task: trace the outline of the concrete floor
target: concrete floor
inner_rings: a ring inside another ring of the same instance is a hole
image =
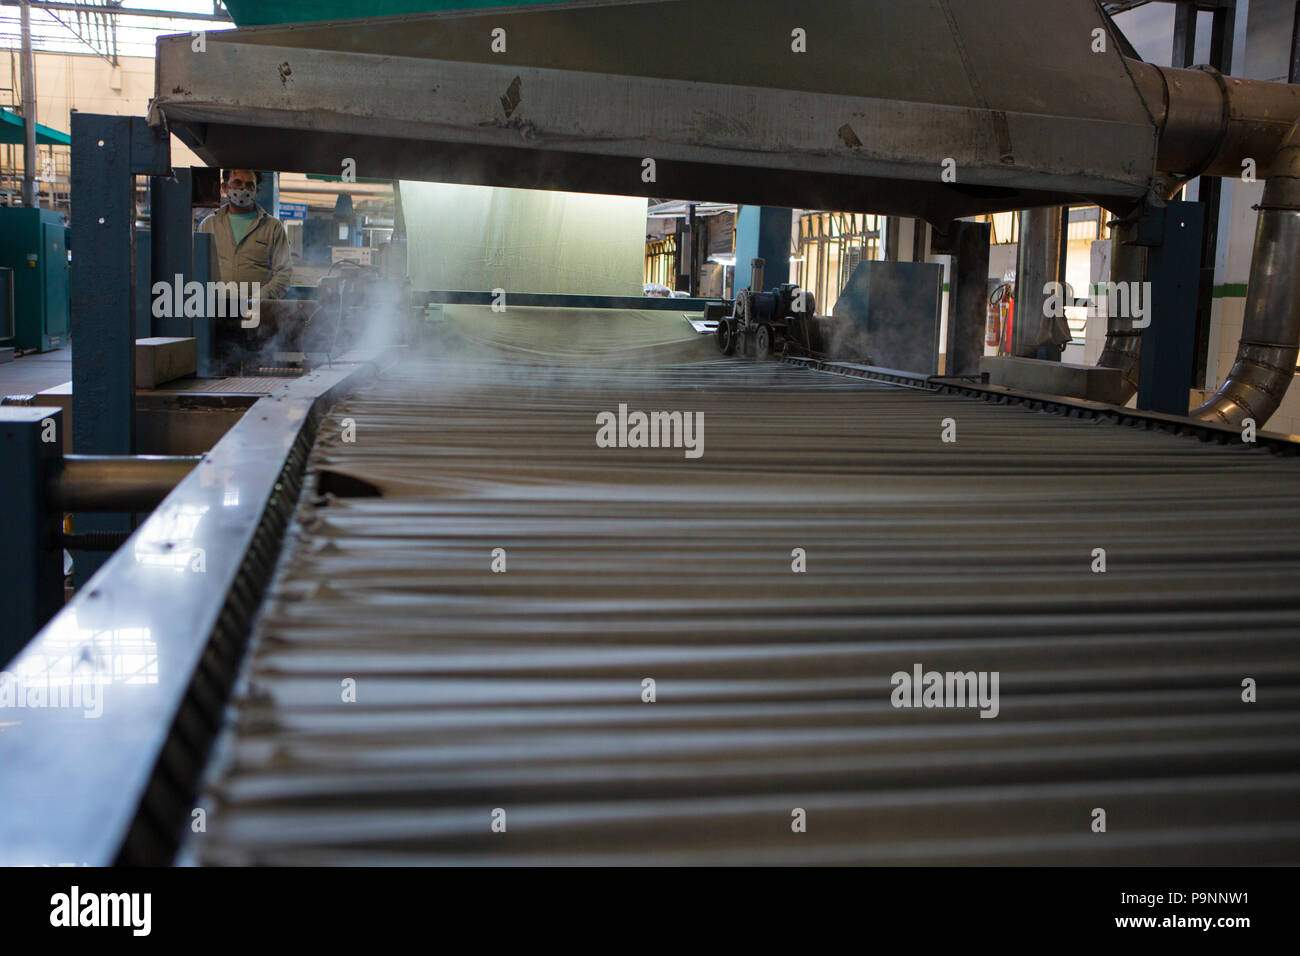
[[[70,347],[44,353],[31,353],[17,358],[10,362],[0,364],[0,396],[33,394],[71,380],[72,376],[71,362],[72,351]]]

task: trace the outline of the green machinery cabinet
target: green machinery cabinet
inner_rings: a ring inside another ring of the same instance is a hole
[[[67,345],[70,329],[70,269],[68,251],[69,231],[61,214],[51,210],[16,207],[0,207],[0,264],[13,270],[14,331],[12,343],[17,349],[47,351]]]

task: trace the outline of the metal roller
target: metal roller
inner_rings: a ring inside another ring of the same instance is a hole
[[[726,361],[641,369],[549,368],[502,362],[407,363],[337,407],[320,428],[305,489],[200,806],[209,808],[208,832],[191,836],[185,858],[212,864],[512,863],[516,864],[841,863],[1293,863],[1300,858],[1300,647],[1296,643],[1300,472],[1293,458],[794,368]],[[597,414],[627,409],[703,412],[703,455],[688,460],[682,448],[597,447]],[[997,717],[971,707],[895,707],[895,674],[923,671],[999,673]],[[1243,702],[1244,680],[1258,685],[1258,703]]]
[[[201,456],[82,456],[65,456],[49,480],[48,494],[53,507],[72,512],[128,512],[146,513],[158,506],[175,487],[202,460]]]

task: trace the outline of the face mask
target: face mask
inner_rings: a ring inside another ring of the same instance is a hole
[[[227,194],[231,204],[237,207],[245,208],[253,204],[255,194],[253,190],[249,189],[244,189],[228,188]]]

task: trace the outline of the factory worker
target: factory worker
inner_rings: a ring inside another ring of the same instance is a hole
[[[285,229],[279,220],[271,216],[255,202],[261,179],[260,172],[244,169],[224,169],[222,187],[223,206],[200,223],[199,231],[212,234],[216,266],[214,278],[222,283],[259,283],[261,300],[283,298],[290,287],[292,276],[290,249]]]

